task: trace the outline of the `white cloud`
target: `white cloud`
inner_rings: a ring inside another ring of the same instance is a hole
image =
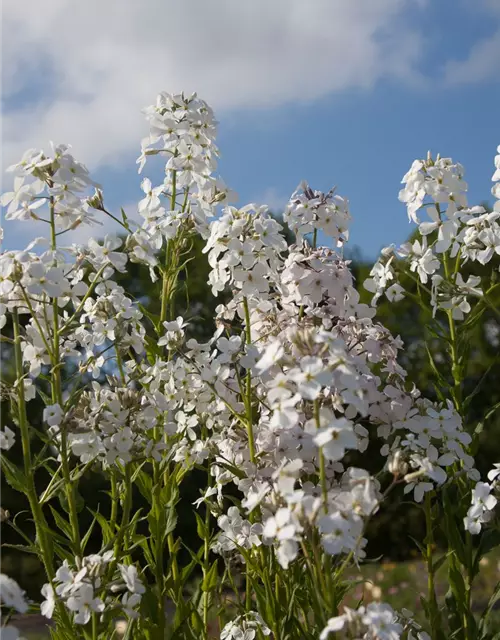
[[[418,78],[416,67],[423,39],[406,23],[406,8],[422,4],[422,0],[198,0],[129,2],[122,0],[87,0],[78,3],[67,0],[27,0],[3,4],[3,97],[10,106],[4,115],[3,161],[13,162],[27,146],[46,147],[49,139],[72,144],[77,157],[91,166],[120,163],[120,155],[139,149],[139,141],[147,131],[139,109],[154,101],[157,91],[196,91],[220,112],[227,109],[278,105],[292,101],[306,102],[351,87],[369,88],[383,77],[397,77],[409,82]]]
[[[500,54],[500,28],[493,35],[480,41],[473,46],[467,58],[462,61],[451,61],[446,65],[445,72],[445,79],[448,84],[453,85],[478,82],[482,82],[491,78],[498,79]]]
[[[486,24],[494,30],[492,34],[477,41],[472,46],[464,58],[460,60],[449,60],[444,67],[444,80],[447,85],[456,85],[481,82],[492,79],[498,81],[498,63],[500,59],[500,0],[463,0],[466,9],[482,16]],[[471,44],[466,40],[465,46]]]

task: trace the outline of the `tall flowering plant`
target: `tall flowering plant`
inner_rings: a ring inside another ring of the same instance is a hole
[[[151,133],[142,141],[139,172],[154,155],[165,162],[165,180],[157,186],[143,178],[139,225],[107,209],[101,189],[65,146],[53,146],[49,154],[30,149],[9,171],[15,175],[13,191],[2,196],[7,220],[35,221],[49,231],[25,249],[0,254],[0,312],[14,332],[1,338],[15,361],[15,381],[4,391],[11,404],[12,423],[0,433],[5,480],[28,498],[37,537],[33,540],[12,518],[5,520],[25,541],[24,549],[41,559],[46,576],[40,612],[52,621],[51,636],[60,639],[147,638],[298,639],[490,638],[489,617],[497,592],[479,621],[472,613],[472,591],[480,560],[495,540],[494,512],[499,471],[495,468],[483,483],[474,466],[475,428],[465,421],[468,398],[462,392],[467,331],[488,307],[498,312],[497,277],[463,279],[460,268],[470,260],[486,265],[500,249],[499,203],[491,213],[467,205],[462,166],[441,158],[416,161],[405,177],[401,196],[420,234],[415,243],[385,249],[364,286],[374,294],[372,305],[362,304],[342,248],[349,236],[349,201],[335,192],[321,193],[303,182],[287,204],[283,221],[296,236],[293,245],[286,241],[283,228],[262,205],[233,206],[234,194],[214,174],[218,154],[215,121],[210,107],[196,96],[162,94],[145,112]],[[354,610],[342,605],[350,587],[349,570],[366,559],[366,528],[394,488],[399,484],[426,511],[427,535],[422,551],[428,571],[428,592],[422,599],[426,621],[422,627],[408,611],[395,611],[389,603],[362,603]],[[447,349],[448,360],[441,364],[428,355],[441,383],[439,400],[432,403],[411,386],[397,356],[405,346],[376,320],[376,302],[383,295],[393,301],[412,294],[429,313],[432,327]],[[216,331],[205,344],[185,335],[193,318],[176,315],[176,293],[195,238],[202,238],[210,267],[209,284],[214,296],[225,295],[216,310]],[[193,506],[200,545],[189,551],[191,562],[180,564],[177,514],[180,487],[197,469],[206,474],[206,485]],[[81,530],[78,482],[96,469],[107,477],[112,508],[108,518],[95,511],[90,529]],[[158,290],[161,312],[157,316],[120,286],[115,278],[132,261],[146,266]],[[64,247],[65,232],[96,223],[106,215],[114,218],[120,235]],[[1,606],[21,612],[36,607],[12,578],[0,575]],[[437,599],[433,576],[447,558],[450,590],[444,603]],[[44,402],[43,429],[35,429],[28,420],[27,405],[38,396]],[[379,444],[382,463],[374,475],[362,467],[369,443]],[[434,552],[434,533],[443,524],[449,547],[439,559]],[[17,439],[22,442],[23,464],[16,467],[7,453]],[[405,291],[398,274],[407,273],[418,283],[417,294]],[[148,510],[134,511],[133,490],[144,496]],[[500,196],[500,154],[496,159],[494,195]],[[51,478],[41,492],[35,480],[43,470]],[[98,553],[88,553],[90,537],[101,540]],[[10,624],[2,629],[2,637],[20,637]],[[485,420],[497,407],[485,407]],[[169,601],[175,613],[166,616]]]

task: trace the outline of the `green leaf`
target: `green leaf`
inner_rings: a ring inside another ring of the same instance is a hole
[[[159,525],[157,517],[154,509],[152,509],[147,516],[147,519],[149,531],[152,538],[156,540],[159,536]]]
[[[455,508],[452,503],[447,490],[445,488],[442,492],[443,512],[443,528],[448,541],[448,547],[454,551],[459,561],[464,567],[468,566],[466,551],[461,531],[457,526],[455,514]]]
[[[29,545],[15,544],[3,543],[1,548],[9,548],[17,550],[26,553],[35,555],[39,556],[40,552],[39,548],[35,545],[27,546]]]
[[[434,562],[433,563],[433,567],[435,572],[437,572],[439,570],[446,560],[448,556],[449,555],[445,554],[443,556]]]
[[[209,592],[213,590],[217,586],[218,578],[218,560],[215,560],[207,573],[204,577],[202,583],[201,588],[203,592]]]
[[[149,502],[151,498],[153,491],[153,482],[151,476],[147,474],[144,470],[140,469],[138,473],[134,473],[135,483],[143,497]]]
[[[448,624],[450,631],[456,634],[463,631],[463,625],[462,618],[459,613],[457,604],[456,599],[453,592],[451,588],[450,588],[445,596],[445,600],[447,608],[447,616]]]
[[[2,469],[6,480],[13,489],[22,493],[27,493],[27,483],[25,473],[6,458],[5,455],[0,456]]]
[[[203,518],[201,517],[199,513],[195,512],[194,513],[196,518],[197,526],[197,533],[198,537],[202,540],[205,540],[207,533],[205,522]]]
[[[481,377],[473,390],[463,401],[463,408],[464,414],[468,409],[471,402],[474,398],[479,392],[484,382],[495,364],[494,361],[486,370]]]
[[[157,355],[160,355],[159,349],[157,345],[157,340],[151,336],[147,335],[145,337],[146,349],[146,353],[149,364],[154,365]]]
[[[111,528],[110,524],[104,516],[98,512],[91,509],[89,510],[92,514],[99,524],[103,535],[103,540],[105,545],[111,542],[115,537],[115,532]]]
[[[444,397],[442,389],[443,388],[449,388],[449,383],[443,376],[437,367],[434,360],[427,342],[425,342],[425,347],[428,357],[429,362],[432,370],[436,377],[439,383],[442,388],[441,388],[435,386],[436,392],[440,397],[440,399],[444,399]]]
[[[122,215],[122,220],[125,227],[128,227],[128,219],[124,209],[121,206],[120,210]]]
[[[465,606],[466,598],[466,589],[464,580],[462,575],[458,567],[454,564],[450,564],[448,572],[448,579],[456,601],[457,605],[460,609],[464,610]]]
[[[75,504],[77,512],[80,513],[85,507],[85,502],[83,498],[75,487],[74,492]],[[60,503],[62,507],[66,512],[66,513],[70,513],[70,509],[68,499],[66,493],[61,490],[58,495]]]
[[[138,307],[141,311],[152,323],[157,331],[160,325],[161,318],[160,316],[149,311],[145,306],[140,303],[136,303]],[[152,339],[152,343],[155,347],[154,351],[159,353],[159,349],[158,349],[156,340]]]
[[[164,535],[166,536],[174,531],[176,527],[178,518],[175,508],[167,508],[167,517],[165,525]]]
[[[155,563],[154,557],[149,546],[148,538],[142,535],[137,542],[138,546],[143,550],[145,558],[149,565],[154,565]]]
[[[98,520],[94,517],[91,524],[88,529],[88,530],[82,539],[81,543],[82,551],[84,551],[92,533],[94,526],[97,521]]]
[[[72,531],[70,523],[51,505],[48,505],[51,511],[54,518],[55,523],[59,530],[63,532],[69,540],[72,540]]]
[[[204,552],[204,546],[202,546],[199,551],[196,555],[192,554],[192,558],[191,562],[182,569],[181,574],[181,583],[184,584],[188,581],[192,573],[197,566],[202,564],[202,559]]]
[[[46,406],[53,404],[52,398],[50,396],[43,392],[39,385],[36,390],[44,402]],[[49,382],[51,382],[49,378],[45,377],[45,379]],[[39,377],[42,378],[41,374]]]

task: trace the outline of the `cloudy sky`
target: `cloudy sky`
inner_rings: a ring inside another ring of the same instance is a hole
[[[48,148],[48,140],[72,143],[74,155],[90,167],[95,179],[103,184],[107,203],[132,211],[141,193],[135,162],[147,128],[140,109],[153,102],[159,90],[196,92],[214,107],[219,120],[220,174],[239,195],[241,205],[254,200],[279,209],[302,178],[323,191],[336,184],[338,193],[349,197],[353,214],[352,243],[371,258],[386,244],[403,242],[410,230],[404,208],[397,200],[400,180],[415,157],[424,157],[428,148],[465,164],[472,202],[489,199],[495,149],[500,142],[500,0],[202,0],[84,0],[25,0],[2,3],[2,161],[5,168],[30,147]],[[28,240],[46,231],[25,223],[6,223],[5,248],[22,248]]]

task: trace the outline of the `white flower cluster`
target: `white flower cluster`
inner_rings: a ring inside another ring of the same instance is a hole
[[[94,613],[101,614],[106,608],[134,619],[146,588],[138,576],[138,571],[134,565],[117,564],[118,574],[112,577],[111,581],[105,579],[110,566],[115,564],[112,550],[101,554],[94,554],[75,561],[75,567],[72,567],[66,559],[56,572],[54,584],[48,583],[42,587],[42,594],[45,599],[41,605],[41,613],[48,618],[52,618],[56,604],[61,602],[73,615],[75,624],[86,625]],[[120,598],[116,595],[125,592]]]
[[[401,614],[396,613],[388,603],[371,603],[366,606],[362,606],[355,610],[345,607],[344,614],[329,619],[326,626],[320,634],[320,640],[326,640],[332,637],[331,633],[335,633],[335,638],[355,638],[361,640],[400,640],[403,636],[409,640],[430,640],[430,636],[412,619],[413,613],[405,608]]]
[[[218,308],[221,321],[233,320],[236,312],[245,324],[246,344],[237,336],[215,342],[219,350],[209,355],[205,346],[203,364],[198,367],[204,381],[208,362],[217,363],[217,382],[224,390],[225,407],[233,407],[233,420],[219,423],[219,435],[211,440],[219,453],[216,459],[223,471],[214,471],[218,485],[232,480],[244,494],[243,508],[251,512],[259,505],[263,516],[262,542],[275,545],[279,561],[285,568],[297,556],[302,534],[312,522],[319,528],[324,549],[333,554],[352,553],[362,558],[364,520],[377,509],[381,498],[377,483],[362,469],[345,469],[341,463],[349,449],[363,451],[368,444],[370,424],[387,443],[382,452],[387,455],[401,448],[410,470],[408,491],[415,489],[416,500],[421,500],[425,491],[444,482],[455,461],[461,460],[474,477],[473,461],[464,451],[471,438],[463,432],[459,416],[451,407],[434,406],[404,391],[405,373],[396,361],[400,344],[371,319],[374,311],[360,302],[347,263],[331,250],[291,247],[286,258],[281,257],[282,244],[278,237],[259,264],[266,263],[261,273],[256,273],[250,246],[244,244],[257,237],[263,211],[252,206],[242,210],[228,209],[221,219],[213,222],[208,245],[210,263],[220,284],[235,283],[234,298]],[[223,529],[217,548],[226,551],[233,546],[260,545],[260,528],[246,521],[234,506],[229,514],[219,520]],[[246,405],[238,365],[248,372],[252,393],[259,398],[259,420],[251,426],[256,443],[253,457],[239,414]],[[325,459],[327,515],[318,517],[323,489],[309,481],[312,472],[318,478],[321,456]],[[245,470],[246,479],[232,473],[228,465]],[[188,351],[189,362],[195,360],[195,353]],[[373,366],[386,373],[373,375]],[[263,247],[258,244],[256,256]]]
[[[53,216],[59,230],[75,229],[81,224],[91,224],[95,222],[86,192],[91,187],[100,187],[90,177],[87,168],[75,160],[68,150],[71,148],[67,145],[54,146],[51,142],[51,156],[47,156],[41,151],[32,148],[26,152],[20,162],[9,167],[7,171],[15,174],[13,191],[4,193],[0,200],[0,204],[7,207],[6,220],[19,220],[28,221],[44,219],[42,207],[49,205],[48,216]]]
[[[312,189],[306,182],[302,182],[292,195],[284,213],[284,220],[296,235],[298,240],[303,240],[307,234],[321,232],[335,240],[337,246],[342,246],[349,238],[349,226],[351,219],[348,200],[335,194],[335,188],[326,194]]]
[[[161,248],[165,241],[173,238],[180,232],[187,234],[193,226],[204,238],[208,232],[207,220],[214,215],[217,204],[231,201],[234,197],[221,180],[212,176],[217,164],[218,150],[215,143],[216,123],[211,108],[194,94],[190,96],[168,94],[164,92],[158,95],[156,103],[143,110],[150,125],[150,135],[142,140],[142,153],[137,161],[141,172],[149,155],[161,155],[166,158],[165,171],[166,175],[163,184],[154,187],[148,177],[143,180],[141,186],[145,196],[138,204],[139,213],[144,219],[143,225],[129,237],[128,243],[133,253],[133,260],[154,267],[158,264],[154,253]],[[178,201],[184,203],[182,207],[177,205]]]
[[[270,216],[265,206],[261,207],[251,204],[239,210],[234,207],[226,207],[221,217],[210,224],[210,234],[204,249],[207,253],[212,270],[208,279],[215,296],[227,286],[233,285],[240,291],[242,296],[263,295],[267,294],[280,261],[279,254],[287,249],[286,241],[280,233],[282,226]]]
[[[398,300],[405,296],[404,288],[397,281],[397,257],[402,258],[408,264],[410,271],[415,273],[422,284],[431,283],[431,302],[435,314],[438,309],[450,311],[455,320],[463,320],[471,310],[470,298],[482,298],[483,292],[480,277],[471,275],[466,280],[458,270],[450,283],[447,273],[440,273],[441,260],[439,256],[446,253],[448,260],[455,261],[461,266],[474,261],[482,265],[488,264],[495,254],[500,255],[500,208],[497,200],[492,212],[488,212],[481,206],[468,207],[466,195],[468,185],[463,181],[464,169],[449,158],[438,158],[434,161],[429,153],[427,160],[416,160],[402,181],[406,184],[399,197],[407,206],[409,219],[417,223],[420,237],[410,243],[406,243],[397,249],[393,246],[383,249],[381,258],[376,262],[364,284],[365,288],[374,294],[372,305],[376,303],[383,294],[391,301]],[[499,184],[500,176],[500,154],[495,159],[494,187],[491,192],[496,198],[500,196]],[[431,220],[421,222],[416,213],[423,208]]]
[[[417,399],[415,408],[408,412],[402,421],[392,425],[397,429],[405,429],[406,435],[401,439],[398,434],[391,447],[391,457],[398,455],[401,460],[406,460],[405,479],[408,484],[404,487],[405,494],[414,489],[415,500],[420,503],[424,494],[443,484],[448,478],[447,469],[457,462],[472,480],[479,480],[479,475],[474,466],[474,459],[466,450],[472,440],[471,436],[463,430],[461,420],[450,401],[445,407],[434,406],[424,399]],[[389,451],[388,445],[384,445],[382,453],[387,455]]]
[[[491,521],[494,515],[494,510],[498,501],[493,493],[497,490],[500,477],[500,464],[495,464],[494,468],[488,472],[488,478],[491,483],[477,482],[472,491],[472,496],[471,505],[464,520],[464,526],[467,531],[474,535],[479,534],[483,525]]]
[[[14,169],[19,175],[13,192],[2,199],[12,219],[35,219],[47,202],[53,235],[50,248],[38,256],[31,250],[0,253],[0,315],[29,316],[18,330],[23,370],[14,384],[13,396],[22,389],[27,400],[39,394],[45,405],[43,419],[64,468],[94,464],[112,472],[124,488],[131,478],[122,472],[149,463],[166,470],[175,463],[180,476],[205,462],[213,481],[195,504],[205,503],[218,522],[211,548],[228,560],[255,557],[270,547],[285,570],[313,540],[331,557],[360,560],[365,556],[367,520],[384,504],[383,475],[374,476],[353,462],[375,441],[381,442],[381,471],[389,471],[417,501],[463,472],[475,483],[480,479],[468,450],[471,441],[452,403],[431,403],[409,388],[406,372],[397,361],[403,342],[374,320],[375,309],[361,302],[348,262],[332,249],[316,246],[323,233],[341,246],[347,239],[350,217],[347,200],[331,192],[323,195],[304,183],[292,197],[284,217],[299,242],[288,246],[281,226],[264,206],[226,207],[216,218],[216,206],[230,202],[230,192],[212,176],[216,164],[215,121],[207,104],[193,96],[160,94],[156,105],[145,110],[152,133],[143,143],[140,171],[149,155],[167,156],[165,182],[156,188],[145,178],[139,210],[145,222],[133,231],[124,215],[125,243],[113,236],[66,249],[56,246],[56,229],[65,230],[92,220],[91,207],[106,214],[101,191],[84,200],[82,193],[94,182],[63,146],[54,149],[54,159],[31,150]],[[467,208],[462,168],[447,158],[414,162],[401,195],[413,220],[427,197],[431,222],[419,223],[422,238],[397,250],[389,248],[373,269],[367,287],[377,300],[384,292],[389,300],[399,300],[405,293],[396,279],[397,259],[403,257],[421,284],[431,284],[433,305],[461,319],[470,309],[468,298],[482,295],[481,283],[471,276],[466,282],[459,272],[451,285],[438,272],[441,254],[486,264],[498,249],[498,205],[493,213]],[[152,281],[162,275],[163,292],[175,290],[175,261],[196,232],[203,240],[211,269],[209,283],[215,296],[223,292],[225,302],[217,307],[217,329],[205,344],[185,337],[189,323],[170,309],[156,322],[114,279],[132,260],[149,266]],[[61,603],[82,626],[109,610],[135,618],[145,587],[136,568],[107,552],[64,563],[44,590],[43,614],[49,617]],[[366,638],[399,638],[403,630],[416,629],[386,606],[374,604],[331,620],[325,632],[350,629]],[[226,625],[220,637],[249,640],[271,632],[257,614],[248,614]],[[480,528],[495,499],[478,482],[466,526]],[[79,366],[79,385],[62,388],[60,371]],[[16,435],[8,426],[0,435],[0,449],[10,449]],[[231,482],[242,497],[228,508],[224,498]],[[50,399],[43,391],[43,373],[57,380]],[[499,179],[500,159],[497,155],[495,179]],[[157,335],[147,335],[152,323]]]
[[[17,583],[16,581],[5,574],[0,573],[0,603],[3,607],[7,607],[16,611],[19,613],[24,614],[28,611],[29,605],[24,592]],[[26,640],[15,626],[10,625],[0,626],[0,635],[3,640]]]
[[[250,612],[238,617],[234,620],[227,623],[221,631],[220,640],[253,640],[259,636],[271,636],[271,631],[264,622],[261,617],[257,612]]]
[[[151,434],[161,413],[154,405],[140,402],[136,392],[127,388],[108,389],[94,382],[92,392],[83,392],[76,411],[71,416],[69,443],[74,454],[84,463],[94,460],[101,460],[105,467],[118,463],[123,464],[129,462],[132,458],[147,455],[159,456],[159,450],[154,445]]]

